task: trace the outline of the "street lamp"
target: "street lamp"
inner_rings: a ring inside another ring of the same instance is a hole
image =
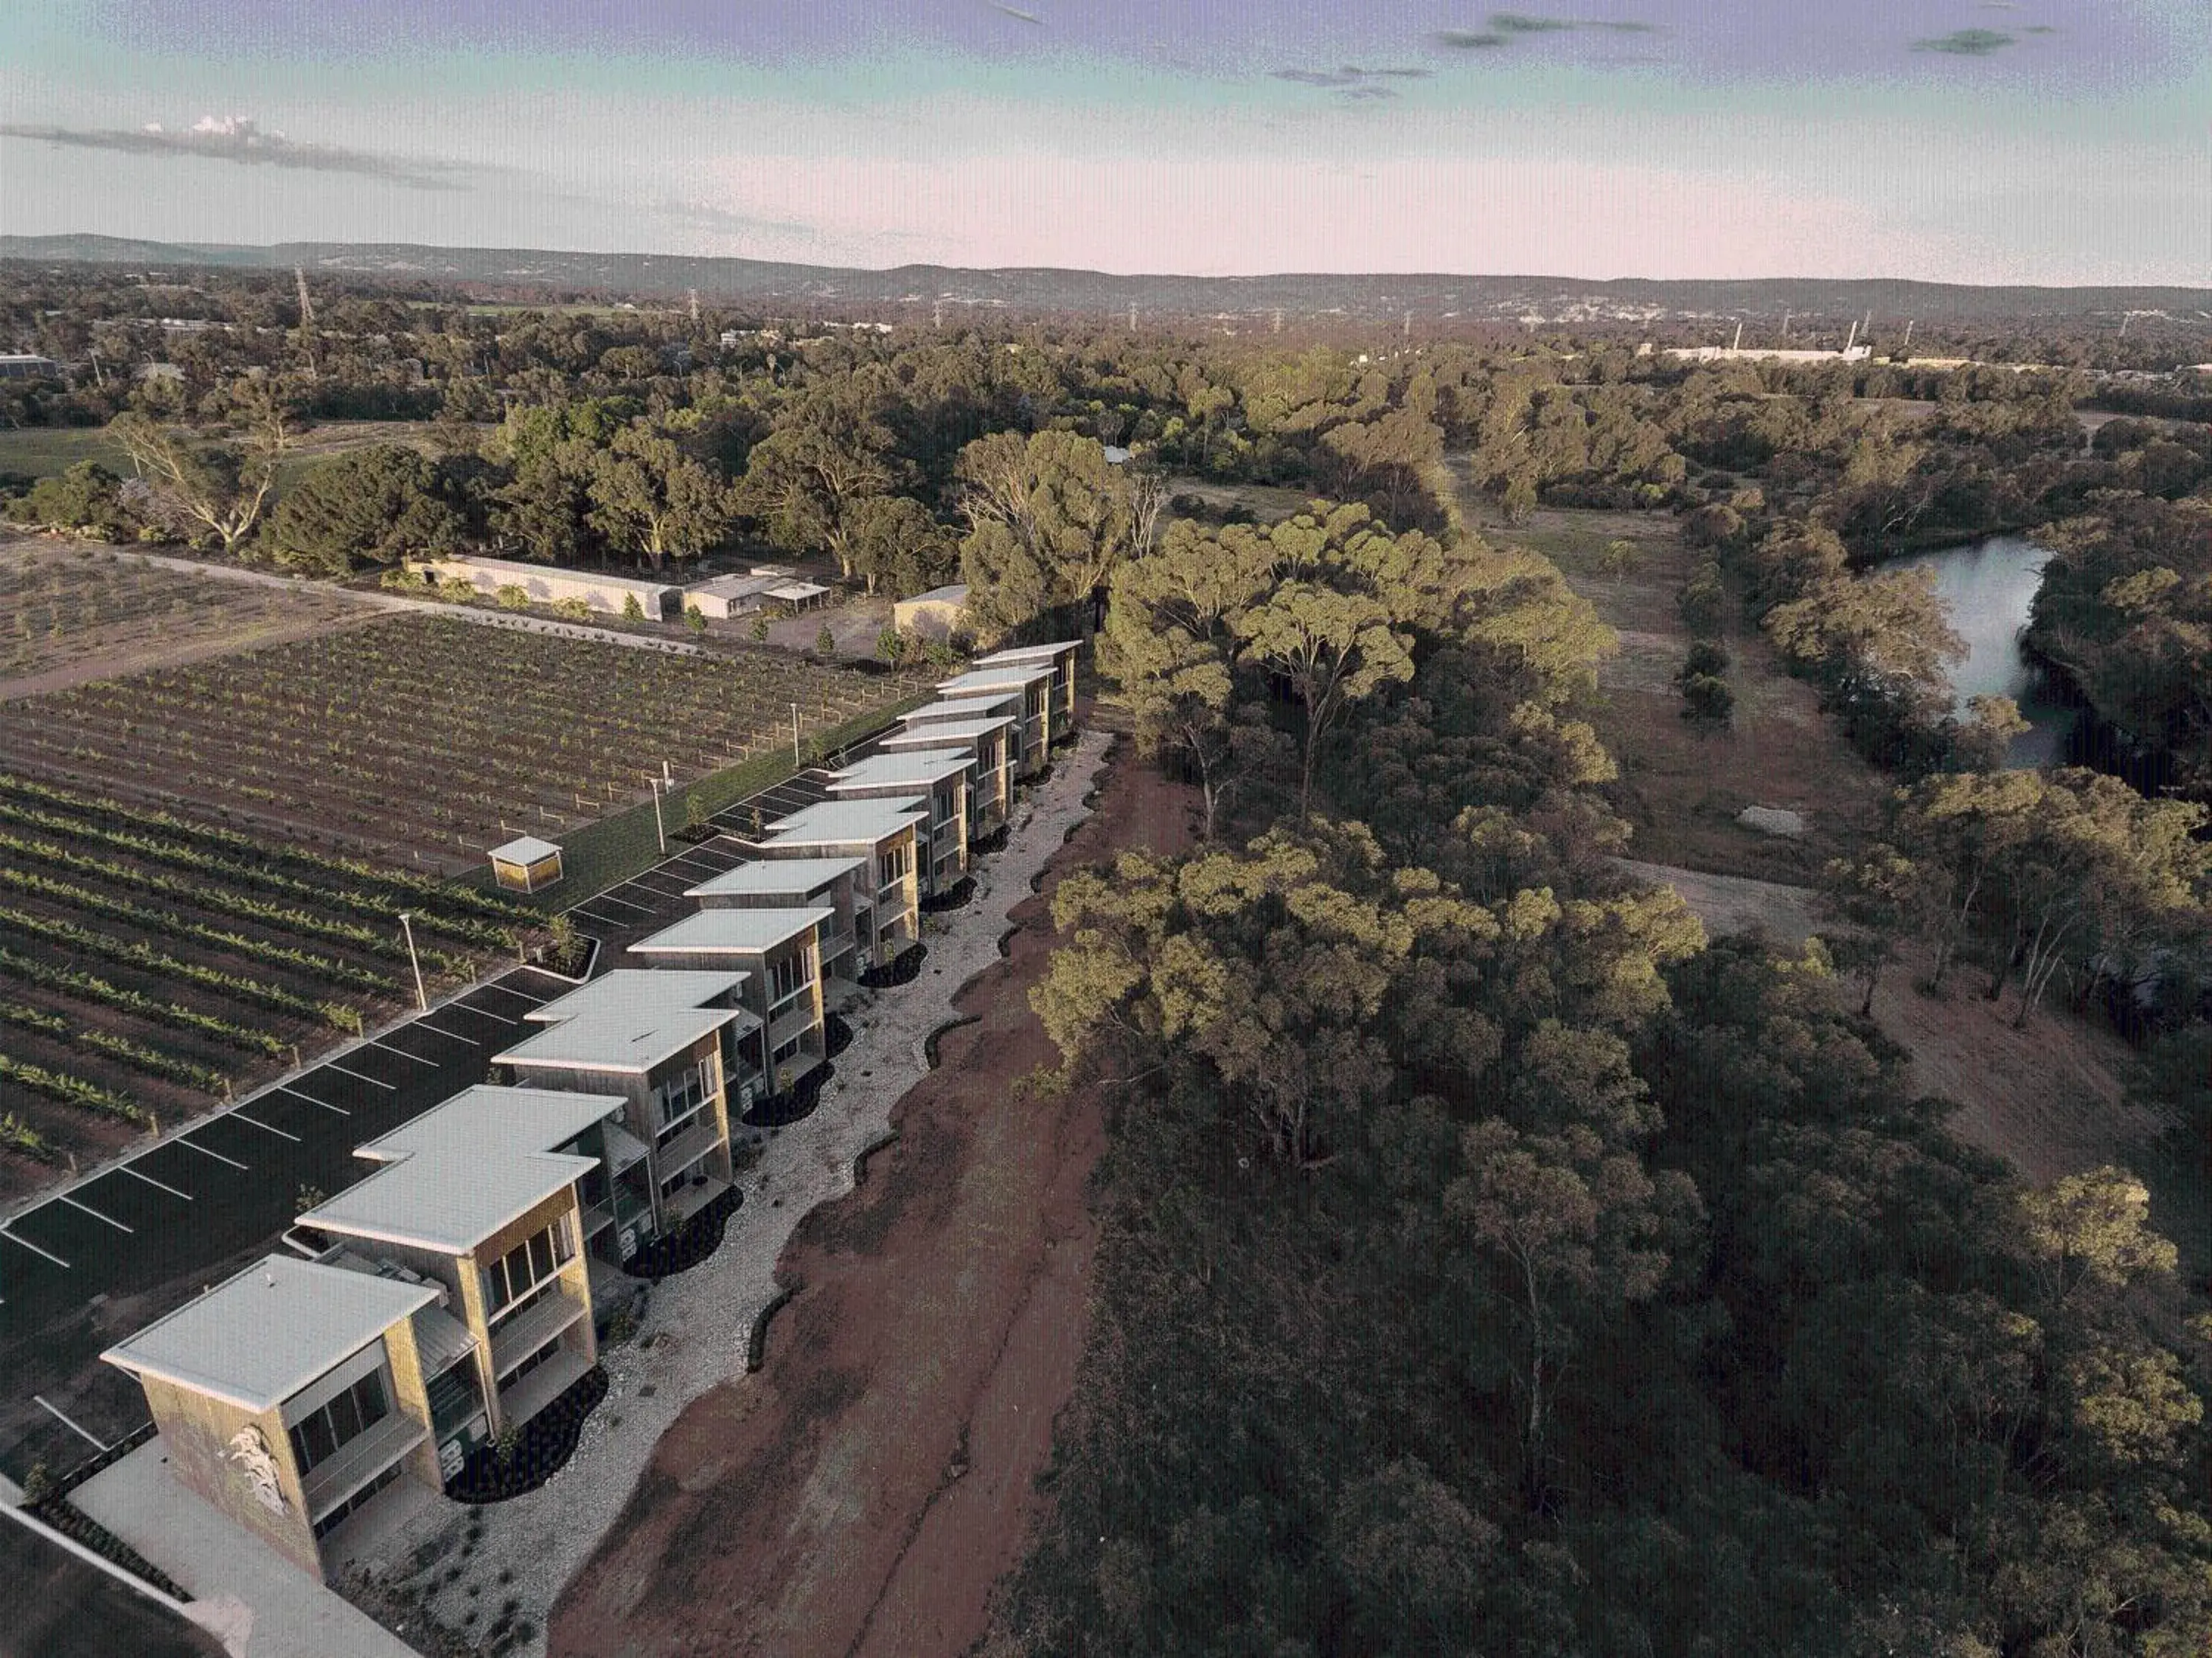
[[[666,840],[661,804],[661,787],[659,779],[649,777],[655,813],[657,838],[660,852],[665,854],[666,850]]]
[[[401,922],[408,949],[417,994],[419,1010],[427,1013],[428,1007],[426,991],[411,929],[411,916],[406,912],[401,912],[398,918]]]
[[[795,702],[790,704],[792,717],[794,765],[803,765],[800,745],[800,733],[799,714],[799,706]]]

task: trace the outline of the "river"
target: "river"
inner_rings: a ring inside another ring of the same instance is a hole
[[[2059,760],[2078,715],[2075,708],[2048,694],[2021,655],[2019,643],[2049,551],[2020,537],[1998,536],[1973,544],[1893,561],[1884,568],[1927,568],[1935,571],[1937,591],[1950,607],[1952,627],[1967,642],[1969,655],[1950,674],[1960,712],[1970,696],[1994,694],[2012,698],[2032,728],[2014,741],[2008,757],[2010,766],[2040,766]]]

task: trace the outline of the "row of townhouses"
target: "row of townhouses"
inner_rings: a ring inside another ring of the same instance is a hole
[[[629,948],[627,960],[530,1012],[526,1033],[493,1058],[494,1076],[356,1150],[374,1171],[302,1214],[278,1252],[128,1338],[104,1356],[140,1381],[176,1478],[306,1570],[320,1575],[344,1556],[347,1524],[403,1479],[441,1488],[582,1380],[598,1362],[593,1290],[621,1288],[620,1269],[732,1189],[733,1121],[801,1088],[826,1061],[825,984],[847,996],[863,973],[888,966],[919,940],[921,905],[952,893],[968,873],[971,846],[1007,826],[1015,783],[1042,771],[1052,745],[1073,735],[1076,646],[1061,643],[1000,652],[939,686],[939,699],[909,714],[868,759],[830,775],[827,800],[740,837],[747,860],[690,890],[694,912]]]

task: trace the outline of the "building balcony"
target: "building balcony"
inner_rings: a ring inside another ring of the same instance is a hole
[[[392,1411],[308,1471],[301,1482],[311,1524],[317,1522],[427,1440],[430,1432],[427,1425],[403,1411]]]
[[[494,1375],[501,1375],[545,1345],[586,1314],[586,1304],[557,1287],[493,1329],[491,1341]]]
[[[672,1228],[684,1223],[731,1187],[729,1181],[709,1176],[686,1184],[664,1199],[669,1227]]]
[[[721,1145],[723,1139],[712,1121],[702,1119],[685,1130],[659,1153],[656,1167],[659,1179],[665,1180],[685,1170]]]
[[[501,1396],[503,1420],[508,1427],[520,1427],[545,1408],[592,1368],[592,1362],[579,1350],[565,1349],[548,1358],[510,1389],[503,1390]]]
[[[787,1012],[770,1023],[769,1033],[769,1045],[771,1052],[807,1031],[819,1029],[821,1021],[817,1015],[811,997],[793,1007]]]

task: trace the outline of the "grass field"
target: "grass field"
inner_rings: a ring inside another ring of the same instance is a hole
[[[921,676],[864,675],[762,651],[711,657],[667,655],[407,613],[318,638],[0,704],[0,766],[69,787],[106,793],[241,826],[280,840],[445,875],[479,869],[487,849],[523,832],[556,837],[649,798],[653,779],[684,783],[759,755],[788,750],[794,704],[802,735],[843,725],[922,689]]]
[[[340,590],[302,585],[297,591],[237,582],[145,562],[90,543],[28,539],[0,547],[0,699],[52,689],[76,680],[112,676],[310,633],[365,619],[374,612]]]
[[[82,428],[20,428],[0,430],[0,477],[38,478],[59,473],[82,460],[95,460],[119,474],[129,475],[130,465],[126,455],[101,427]],[[400,421],[322,422],[301,434],[296,448],[279,463],[278,495],[319,460],[343,450],[384,442],[423,445],[434,428],[431,423]]]
[[[1461,504],[1468,523],[1488,539],[1527,546],[1547,556],[1620,637],[1620,652],[1599,667],[1601,699],[1593,721],[1622,774],[1610,789],[1616,806],[1636,830],[1629,856],[1654,863],[1792,884],[1808,883],[1877,815],[1887,782],[1850,748],[1820,710],[1813,688],[1786,675],[1758,631],[1735,627],[1725,643],[1735,660],[1729,679],[1737,700],[1732,729],[1703,736],[1681,715],[1682,702],[1672,680],[1690,643],[1675,605],[1691,561],[1672,517],[1660,513],[1540,509],[1522,525],[1506,527],[1492,504],[1463,486]],[[1797,840],[1768,836],[1737,824],[1737,814],[1752,805],[1789,808],[1804,814],[1808,832]],[[1638,551],[1634,569],[1617,577],[1600,570],[1600,555],[1617,538]]]

